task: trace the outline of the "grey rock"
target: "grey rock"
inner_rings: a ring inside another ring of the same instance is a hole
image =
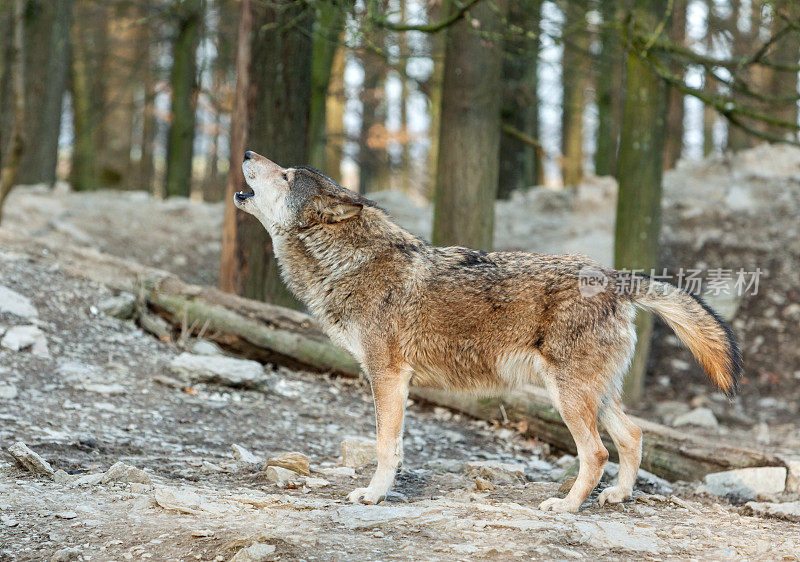
[[[786,483],[786,491],[790,493],[800,494],[800,457],[792,458],[784,459],[785,465],[786,463],[788,473]]]
[[[244,447],[237,444],[232,444],[231,447],[233,456],[236,461],[243,464],[252,465],[262,465],[264,460],[257,456]]]
[[[24,319],[30,320],[38,317],[38,311],[29,298],[7,287],[0,285],[0,313],[4,312],[13,314]]]
[[[307,476],[305,479],[305,485],[312,489],[316,489],[324,487],[330,486],[330,482],[327,480],[322,478]]]
[[[67,484],[67,487],[72,488],[76,488],[82,486],[93,486],[98,484],[103,480],[104,473],[94,473],[90,474],[86,474],[75,477]]]
[[[769,517],[787,520],[800,524],[800,501],[778,503],[772,502],[757,502],[751,501],[746,503],[744,509],[745,513],[751,514],[764,517]]]
[[[22,442],[16,442],[8,448],[8,451],[22,467],[31,472],[48,476],[52,478],[55,472],[49,463],[36,453],[29,448]]]
[[[0,400],[11,400],[15,399],[18,395],[18,390],[16,386],[9,383],[0,383]]]
[[[122,462],[117,462],[108,469],[102,476],[99,482],[104,484],[114,482],[152,484],[150,475],[140,469]]]
[[[13,351],[21,351],[30,349],[32,354],[44,358],[50,357],[47,340],[43,332],[37,326],[31,325],[25,325],[23,326],[15,326],[8,329],[0,342],[2,346]]]
[[[377,463],[377,451],[375,441],[365,438],[355,437],[353,438],[348,438],[342,441],[340,447],[342,458],[342,464],[347,467],[358,468]]]
[[[176,375],[184,377],[191,381],[204,382],[212,382],[234,387],[257,387],[268,379],[261,364],[255,361],[222,356],[199,355],[185,352],[171,360],[170,368]]]
[[[75,477],[69,474],[63,470],[60,469],[55,471],[53,478],[54,482],[58,484],[66,484],[73,480]]]
[[[101,301],[97,304],[97,308],[102,312],[109,316],[124,320],[130,319],[134,316],[136,304],[136,297],[129,293],[121,293],[120,295],[108,298]]]
[[[465,470],[466,475],[472,478],[481,478],[494,483],[516,483],[525,481],[524,470],[524,465],[518,464],[503,463],[498,461],[479,461],[466,463]]]
[[[654,411],[655,415],[665,423],[670,424],[678,417],[690,411],[689,406],[683,402],[671,400],[666,401],[660,402],[655,406]]]
[[[68,511],[64,511],[56,513],[55,515],[57,518],[71,520],[69,519],[74,519],[78,517],[78,515],[75,511],[71,510],[66,510]]]
[[[329,467],[321,468],[317,471],[330,477],[339,477],[356,478],[356,473],[353,467],[340,466],[342,467]]]
[[[236,553],[230,562],[263,562],[272,559],[277,548],[273,545],[262,543],[255,543],[253,545],[243,548]]]
[[[80,549],[76,547],[66,547],[68,548],[63,548],[55,552],[51,558],[51,562],[69,562],[74,561],[79,559],[82,553]]]
[[[594,520],[579,520],[574,523],[573,539],[580,543],[598,547],[605,550],[616,548],[629,551],[663,555],[671,551],[665,542],[657,536],[654,529],[616,521],[606,521],[598,519]]]
[[[87,383],[82,385],[83,390],[106,396],[113,395],[121,395],[125,393],[125,388],[120,384],[115,383],[113,384],[91,383]]]
[[[699,407],[692,410],[675,418],[672,424],[675,427],[690,425],[709,428],[716,428],[719,424],[711,409],[703,407]]]
[[[191,348],[191,352],[198,355],[224,355],[221,349],[217,345],[210,341],[201,339],[194,342]]]
[[[754,468],[746,468],[709,474],[704,479],[704,483],[699,490],[719,496],[727,496],[747,500],[755,500],[760,496],[778,494],[784,492],[787,476],[787,469],[783,467],[758,467]]]
[[[264,472],[268,480],[280,486],[283,486],[290,483],[301,476],[298,473],[278,466],[268,466]]]

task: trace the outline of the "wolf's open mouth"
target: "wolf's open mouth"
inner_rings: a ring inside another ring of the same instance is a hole
[[[255,195],[253,191],[252,190],[247,192],[243,191],[240,191],[235,193],[235,198],[236,200],[241,202],[246,200],[254,196]]]

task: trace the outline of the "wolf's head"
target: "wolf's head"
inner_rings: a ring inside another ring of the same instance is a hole
[[[309,167],[297,167],[283,168],[266,158],[251,151],[246,151],[242,166],[245,179],[252,192],[237,192],[234,197],[236,207],[253,215],[273,234],[275,230],[307,227],[317,223],[333,224],[353,219],[358,216],[365,202],[356,194],[342,187],[321,172]]]

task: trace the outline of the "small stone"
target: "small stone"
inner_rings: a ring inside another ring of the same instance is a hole
[[[36,326],[28,325],[22,326],[15,326],[8,329],[0,342],[0,345],[13,351],[21,351],[30,349],[32,354],[38,357],[46,358],[50,357],[46,338],[43,332]]]
[[[214,531],[210,529],[197,529],[199,530],[194,530],[191,532],[191,536],[199,538],[203,538],[210,537],[214,535]]]
[[[93,473],[91,474],[86,474],[73,478],[68,484],[68,488],[74,488],[82,486],[93,486],[99,484],[103,478],[104,473]]]
[[[267,466],[277,466],[308,476],[310,475],[310,462],[308,457],[298,452],[285,452],[268,460]]]
[[[217,345],[210,341],[201,339],[194,342],[191,348],[192,353],[199,355],[223,355],[222,351]]]
[[[28,320],[38,317],[38,311],[29,298],[7,287],[0,285],[0,313],[9,313]]]
[[[340,446],[342,458],[342,464],[347,467],[355,468],[359,468],[377,463],[377,451],[375,442],[364,438],[349,438],[342,441]]]
[[[79,559],[82,553],[81,549],[74,547],[68,547],[59,550],[55,552],[51,558],[51,562],[71,562]]]
[[[101,301],[97,304],[97,309],[109,316],[123,320],[127,320],[133,317],[135,312],[136,300],[135,296],[129,293],[121,293],[120,295],[108,298]]]
[[[18,395],[18,391],[17,387],[11,384],[7,383],[0,383],[0,400],[11,400],[15,399]]]
[[[108,469],[102,476],[100,483],[106,484],[114,482],[133,483],[139,483],[148,485],[152,483],[150,475],[140,469],[122,462],[117,462]]]
[[[327,480],[322,478],[312,477],[309,476],[305,478],[305,485],[309,488],[313,489],[317,489],[325,487],[330,486],[330,482]]]
[[[170,368],[176,375],[185,377],[192,381],[203,382],[210,382],[234,387],[251,388],[258,386],[266,381],[267,377],[261,364],[255,361],[222,356],[200,355],[184,352],[171,361]]]
[[[690,425],[709,428],[716,428],[719,424],[711,409],[704,407],[700,407],[692,410],[675,418],[672,424],[674,427],[678,427],[686,425]]]
[[[120,384],[86,383],[82,385],[83,390],[106,396],[113,395],[120,395],[125,394],[125,387]]]
[[[54,514],[58,518],[70,520],[68,519],[74,519],[78,517],[78,515],[75,511],[69,510],[65,511],[64,511]]]
[[[250,465],[258,464],[259,465],[263,463],[263,460],[245,448],[237,444],[232,444],[232,453],[235,460],[240,463]]]
[[[23,442],[16,442],[8,448],[8,452],[12,455],[17,462],[28,471],[48,476],[53,477],[55,473],[51,465],[40,456],[27,447]]]
[[[503,463],[498,461],[479,461],[466,463],[465,472],[467,476],[474,478],[480,477],[494,483],[516,483],[525,481],[524,472],[524,466],[520,464]]]
[[[256,543],[237,552],[230,562],[263,562],[272,558],[276,550],[276,546],[263,543]]]
[[[783,467],[757,467],[755,468],[746,468],[709,474],[704,479],[704,485],[700,487],[700,490],[719,496],[729,496],[745,500],[754,500],[759,496],[777,494],[784,492],[787,476],[787,469]]]
[[[326,475],[330,477],[341,477],[356,478],[357,475],[355,471],[352,467],[340,466],[342,467],[334,467],[320,468],[319,472]]]
[[[480,477],[475,477],[475,486],[477,491],[491,491],[496,489],[495,485],[487,479]]]
[[[292,482],[299,475],[295,472],[278,466],[268,466],[264,471],[268,480],[280,486],[284,486]]]
[[[60,484],[65,484],[70,482],[74,477],[74,476],[67,473],[63,470],[60,469],[54,472],[53,478],[54,482]]]
[[[683,402],[671,400],[666,400],[655,405],[654,410],[655,416],[659,418],[666,424],[671,424],[677,418],[690,410],[689,406]]]
[[[790,493],[800,494],[800,458],[793,458],[784,460],[787,466],[788,473],[786,483],[786,491]]]
[[[746,503],[744,510],[745,514],[751,514],[766,517],[770,517],[800,523],[800,501],[778,503],[768,502],[755,502],[751,501]]]
[[[183,513],[196,514],[201,512],[202,498],[196,493],[190,490],[183,490],[171,488],[164,488],[156,487],[154,493],[154,498],[157,504],[165,509],[178,511]]]

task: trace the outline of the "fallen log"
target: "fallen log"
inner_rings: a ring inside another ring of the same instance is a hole
[[[642,468],[669,480],[701,480],[707,473],[757,466],[782,466],[784,462],[774,456],[750,449],[734,446],[682,431],[630,415],[633,422],[643,430],[643,445]],[[414,397],[464,413],[472,417],[489,421],[506,419],[512,423],[523,422],[525,435],[548,443],[561,450],[576,454],[574,440],[544,390],[533,386],[526,387],[499,397],[483,398],[455,394],[433,389],[414,389]],[[619,455],[611,439],[604,435],[603,440],[613,459]]]
[[[216,289],[186,284],[172,274],[88,249],[24,240],[0,228],[0,242],[31,253],[31,246],[42,246],[68,273],[139,295],[139,304],[148,314],[157,313],[168,322],[176,333],[203,333],[230,351],[266,362],[272,362],[353,377],[359,375],[359,365],[349,354],[333,345],[310,316],[300,312],[220,292]],[[777,457],[757,451],[729,445],[642,419],[632,418],[644,431],[643,468],[670,480],[700,480],[708,473],[738,468],[783,465]],[[411,388],[413,397],[488,421],[508,419],[513,422],[524,422],[526,436],[537,438],[565,451],[575,452],[574,440],[542,389],[530,386],[498,397],[482,398],[423,388]],[[605,443],[612,455],[616,455],[616,449],[608,438]]]

